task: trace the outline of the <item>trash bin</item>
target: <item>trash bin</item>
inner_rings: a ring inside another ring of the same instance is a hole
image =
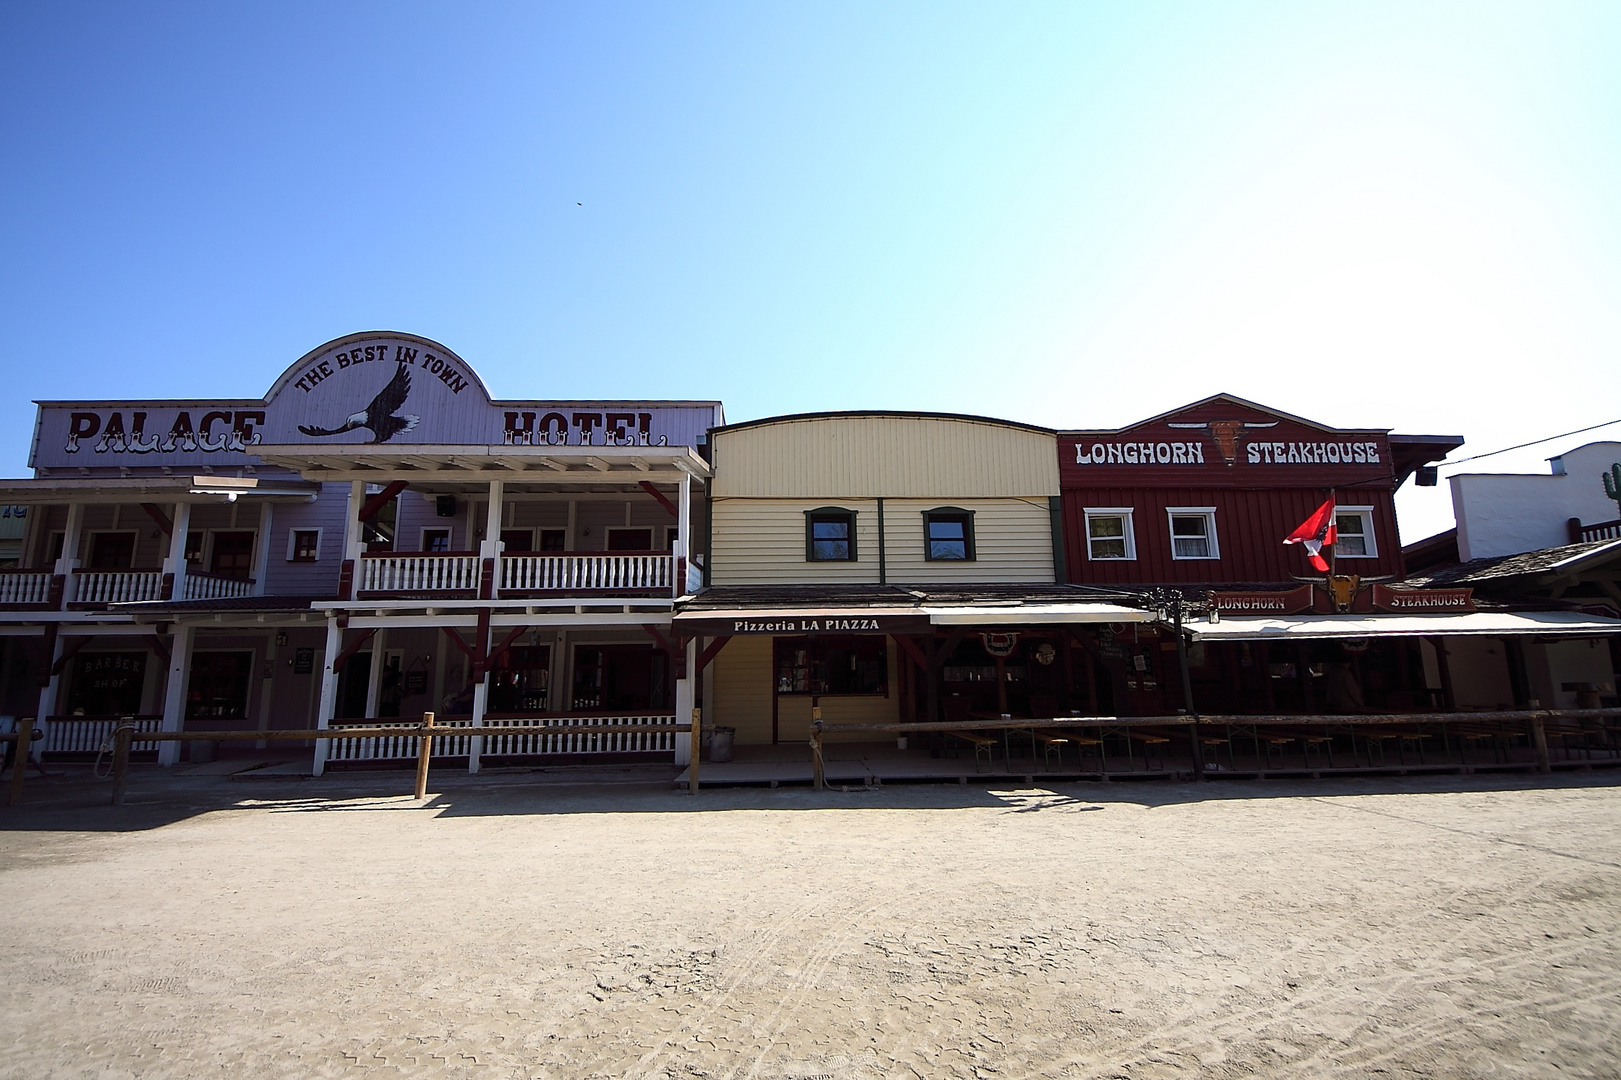
[[[729,762],[732,758],[733,743],[735,734],[735,727],[717,726],[713,730],[713,734],[710,744],[710,762]]]

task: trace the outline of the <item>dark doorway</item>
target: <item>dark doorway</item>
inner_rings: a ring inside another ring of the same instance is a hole
[[[533,550],[533,531],[529,529],[514,529],[512,530],[502,530],[499,535],[500,540],[504,547],[504,551],[509,554],[528,553]]]
[[[624,712],[667,708],[669,692],[668,659],[665,653],[648,645],[623,645],[585,646],[576,646],[572,702],[572,709]]]
[[[368,651],[355,653],[349,657],[339,675],[337,717],[345,719],[365,719],[372,660],[372,653]]]
[[[252,651],[230,651],[226,652],[194,652],[191,659],[191,671],[188,684],[186,715],[188,720],[210,718],[240,719],[246,716],[253,655]]]
[[[607,551],[647,551],[652,549],[652,528],[609,528],[607,538]]]
[[[126,569],[132,566],[136,536],[135,532],[101,532],[93,535],[91,544],[89,569]]]
[[[241,579],[248,579],[251,575],[255,533],[248,532],[216,532],[213,536],[213,548],[210,573],[216,576]]]

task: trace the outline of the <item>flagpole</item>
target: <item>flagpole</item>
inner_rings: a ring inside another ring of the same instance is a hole
[[[1337,568],[1337,492],[1332,486],[1329,491],[1329,502],[1334,507],[1331,511],[1329,524],[1330,528],[1336,528],[1336,543],[1328,545],[1330,549],[1329,558],[1329,574],[1330,583],[1336,574]]]

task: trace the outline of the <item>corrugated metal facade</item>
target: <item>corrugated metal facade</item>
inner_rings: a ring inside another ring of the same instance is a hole
[[[878,502],[872,499],[848,498],[840,500],[729,498],[710,503],[714,515],[712,585],[760,584],[875,583],[880,580]],[[956,499],[886,499],[883,506],[885,578],[896,583],[988,582],[1050,582],[1054,580],[1050,517],[1047,499]],[[805,511],[831,506],[856,511],[856,562],[808,562],[805,556]],[[923,511],[948,507],[973,511],[976,554],[974,561],[930,561],[924,558]]]
[[[1204,487],[1066,487],[1063,499],[1067,564],[1070,581],[1084,584],[1270,582],[1286,582],[1294,575],[1314,575],[1300,546],[1285,547],[1282,542],[1322,501],[1326,493],[1318,488],[1247,489]],[[1371,505],[1378,557],[1339,560],[1339,572],[1368,576],[1403,573],[1392,493],[1362,490],[1340,494],[1341,505]],[[1092,560],[1087,557],[1085,507],[1133,508],[1136,560]],[[1170,529],[1166,507],[1215,507],[1219,559],[1180,560],[1172,559]]]
[[[1053,433],[973,419],[875,415],[797,418],[715,431],[713,437],[716,497],[787,498],[962,498],[1055,495],[1060,491]]]

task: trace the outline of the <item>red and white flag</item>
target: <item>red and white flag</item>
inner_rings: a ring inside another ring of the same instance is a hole
[[[1305,548],[1311,565],[1319,571],[1326,572],[1331,568],[1321,555],[1321,549],[1326,545],[1332,545],[1338,540],[1335,519],[1335,500],[1331,497],[1320,506],[1282,542],[1286,545],[1301,543]]]

